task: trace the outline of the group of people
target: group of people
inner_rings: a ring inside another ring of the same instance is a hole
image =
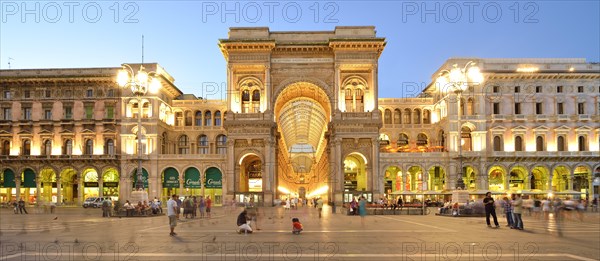
[[[169,199],[167,202],[167,215],[169,220],[170,232],[170,236],[175,236],[177,235],[174,230],[177,225],[177,220],[179,220],[182,207],[183,209],[183,214],[185,218],[195,218],[197,215],[197,209],[201,210],[200,211],[200,217],[202,218],[206,215],[207,218],[211,218],[212,201],[209,195],[205,198],[202,196],[197,197],[195,196],[186,196],[182,201],[178,195],[174,194]]]
[[[161,201],[156,198],[149,203],[146,201],[140,201],[136,204],[131,203],[128,199],[123,206],[126,212],[126,216],[134,216],[134,213],[140,216],[146,215],[150,213],[154,215],[161,214],[162,210]]]
[[[19,201],[13,201],[12,204],[14,212],[14,214],[23,214],[23,211],[25,214],[29,214],[28,213],[25,207],[26,207],[26,205],[25,201],[21,198],[20,197]]]

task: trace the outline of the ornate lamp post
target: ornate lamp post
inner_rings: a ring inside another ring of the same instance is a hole
[[[135,185],[135,190],[132,194],[132,198],[134,197],[140,200],[147,200],[148,196],[146,191],[144,191],[144,183],[142,177],[143,174],[142,169],[143,154],[142,141],[142,125],[141,121],[142,117],[142,98],[148,91],[151,93],[155,93],[160,89],[161,84],[158,78],[160,75],[155,72],[146,72],[141,64],[137,74],[129,64],[122,64],[122,69],[118,71],[117,80],[118,85],[122,88],[130,87],[132,94],[137,97],[138,114],[137,121],[137,153],[138,157],[137,161],[138,165],[136,173],[137,177]]]
[[[456,188],[465,189],[465,185],[462,176],[463,167],[462,150],[462,127],[461,118],[462,114],[461,105],[461,101],[462,93],[467,90],[470,84],[480,84],[483,80],[483,76],[480,71],[475,62],[469,60],[463,68],[459,68],[457,64],[454,64],[452,70],[442,70],[437,80],[437,83],[444,87],[448,86],[450,90],[454,92],[457,96],[457,140],[459,164],[459,169],[457,175],[457,183]]]

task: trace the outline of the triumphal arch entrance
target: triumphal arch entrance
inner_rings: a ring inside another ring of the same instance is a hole
[[[377,173],[379,144],[378,135],[381,124],[381,114],[378,109],[378,97],[377,72],[378,60],[385,46],[385,39],[377,37],[374,27],[336,27],[334,31],[304,32],[272,32],[266,27],[251,28],[230,28],[228,39],[221,39],[219,45],[227,63],[227,91],[228,107],[224,124],[228,133],[226,174],[223,181],[224,194],[231,199],[270,206],[276,199],[321,197],[339,203],[350,200],[354,196],[377,197],[383,193],[381,173]]]

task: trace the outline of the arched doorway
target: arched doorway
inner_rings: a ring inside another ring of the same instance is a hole
[[[328,143],[325,136],[331,116],[331,99],[324,89],[313,83],[302,81],[283,85],[280,92],[275,94],[274,112],[278,130],[281,134],[277,143],[278,148],[276,157],[278,162],[277,167],[277,194],[279,198],[284,198],[290,195],[298,196],[300,187],[304,187],[307,196],[328,196],[329,189],[327,181],[329,177],[329,162],[326,150]]]
[[[558,165],[560,166],[555,167],[552,174],[552,190],[556,192],[560,192],[569,189],[570,169],[567,167],[562,165]]]
[[[440,166],[434,166],[429,169],[428,188],[430,190],[437,191],[441,191],[445,189],[445,184],[446,174],[444,169]]]
[[[89,169],[85,169],[82,173],[83,181],[83,187],[84,189],[83,194],[83,198],[84,200],[90,197],[99,197],[99,178],[98,174],[96,170],[92,168],[87,168]]]
[[[36,173],[32,169],[28,168],[22,172],[21,187],[20,195],[26,202],[33,203],[37,203],[36,194]],[[56,189],[54,189],[54,193],[53,195],[52,186],[54,184],[56,184],[56,175],[52,170],[53,178],[53,183],[48,183],[49,187],[46,191],[48,191],[49,198],[48,203],[52,198],[52,196],[56,194]]]
[[[423,169],[419,166],[410,166],[407,172],[406,189],[406,191],[411,191],[415,192],[419,191],[423,191],[424,181]]]
[[[145,191],[149,193],[149,176],[148,171],[144,168],[142,168],[142,180],[143,186]],[[138,168],[134,169],[131,175],[131,184],[133,189],[135,190],[136,186],[137,178],[137,169]]]
[[[15,176],[13,170],[9,169],[3,169],[1,174],[0,177],[1,180],[0,185],[0,201],[3,202],[10,202],[16,200],[16,187]]]
[[[40,185],[41,189],[40,198],[41,202],[52,202],[57,203],[57,183],[56,174],[54,170],[50,168],[43,168],[40,172]]]
[[[523,166],[514,166],[510,171],[508,177],[509,190],[514,193],[520,191],[518,190],[523,190],[526,188],[525,184],[528,174],[528,170]]]
[[[344,202],[351,202],[353,198],[357,198],[361,195],[367,192],[367,178],[366,167],[367,161],[364,155],[360,153],[354,152],[345,157],[343,162],[344,166]],[[367,201],[370,202],[369,197],[372,201],[372,194],[367,193]]]
[[[61,183],[61,191],[62,189],[61,195],[63,199],[65,204],[74,204],[78,202],[78,198],[79,188],[77,173],[73,168],[68,168],[60,171]]]
[[[573,184],[573,190],[576,191],[584,193],[583,195],[582,193],[582,198],[587,199],[591,192],[590,190],[589,192],[589,187],[591,180],[591,169],[586,166],[577,166],[574,171]]]
[[[492,191],[493,192],[504,192],[506,189],[505,185],[505,181],[506,173],[503,167],[499,166],[494,166],[490,168],[488,175],[488,190]]]
[[[389,196],[392,192],[401,190],[402,179],[402,172],[399,166],[391,166],[386,169],[384,176],[384,193]]]
[[[546,192],[550,189],[548,185],[550,176],[550,173],[547,167],[543,166],[535,166],[532,170],[531,174],[530,187],[532,191],[542,192]]]
[[[119,184],[120,176],[118,172],[115,168],[110,168],[106,170],[105,170],[102,176],[103,193],[102,193],[104,197],[109,197],[113,200],[119,200]]]

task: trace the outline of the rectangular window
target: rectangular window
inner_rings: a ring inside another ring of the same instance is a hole
[[[539,114],[543,114],[543,104],[541,102],[537,102],[535,106],[536,114],[541,115]]]
[[[93,91],[92,89],[88,89],[86,93],[86,97],[91,98],[93,97]]]
[[[114,119],[114,107],[112,106],[107,106],[106,109],[106,118],[109,119]]]
[[[51,98],[51,90],[45,90],[44,95],[45,98]]]
[[[542,86],[536,86],[536,93],[541,93],[542,91]]]
[[[585,114],[584,103],[578,103],[577,108],[578,114]]]
[[[493,93],[498,93],[499,91],[499,86],[493,86]]]
[[[12,113],[11,108],[3,108],[3,120],[11,120],[12,118]]]
[[[557,93],[562,93],[563,91],[563,86],[557,86]]]
[[[88,119],[92,119],[93,117],[93,105],[89,104],[85,105],[85,118]]]
[[[583,93],[584,91],[584,86],[578,86],[578,93]]]
[[[11,92],[9,91],[4,91],[3,94],[3,98],[7,100],[11,99]]]
[[[496,103],[493,103],[493,114],[498,115],[496,114],[500,114],[500,107],[499,109],[500,104],[498,102],[494,102]]]
[[[515,86],[514,91],[516,93],[520,93],[520,86]]]
[[[521,114],[521,103],[516,102],[514,105],[514,113],[517,114]]]
[[[114,97],[114,91],[115,90],[111,89],[109,91],[108,89],[107,96],[108,97]]]
[[[72,114],[72,107],[70,106],[66,106],[65,108],[64,106],[64,111],[65,119],[72,119],[73,115]]]
[[[52,120],[52,110],[50,109],[45,109],[44,112],[44,119],[47,120]]]
[[[31,97],[31,94],[29,90],[25,90],[24,93],[24,98],[28,99],[29,98]]]
[[[23,119],[26,120],[31,120],[31,108],[29,107],[24,107],[23,110]]]
[[[560,103],[557,103],[557,114],[564,114],[564,105],[561,101]]]

